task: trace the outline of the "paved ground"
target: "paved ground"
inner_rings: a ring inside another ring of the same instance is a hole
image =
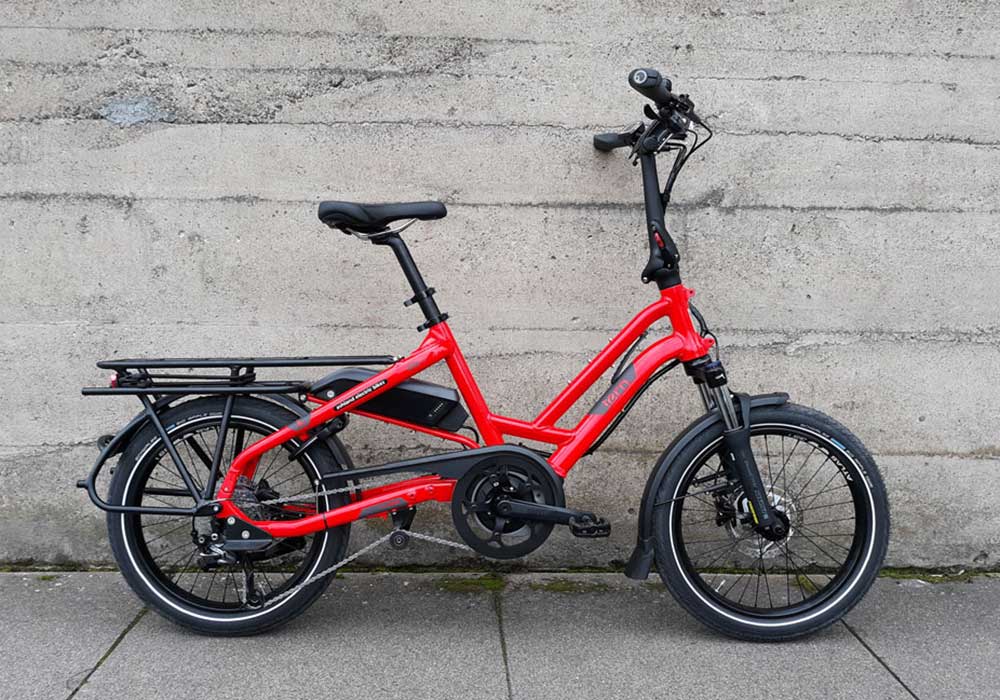
[[[659,585],[637,584],[613,574],[532,574],[505,576],[502,586],[475,581],[476,575],[402,574],[352,574],[335,581],[325,598],[289,627],[262,637],[232,640],[196,637],[143,610],[116,573],[42,573],[0,574],[0,696],[7,698],[64,698],[193,697],[210,694],[216,698],[261,697],[554,698],[721,698],[766,696],[777,698],[995,698],[1000,687],[1000,579],[986,577],[963,583],[935,583],[883,579],[846,622],[804,641],[777,646],[733,642],[704,630],[680,610]]]

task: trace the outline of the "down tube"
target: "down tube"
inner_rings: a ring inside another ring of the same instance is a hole
[[[635,359],[620,379],[607,390],[572,431],[574,435],[573,439],[555,451],[549,461],[555,472],[564,477],[634,395],[658,368],[681,353],[684,347],[684,342],[678,335],[671,335],[649,347]]]

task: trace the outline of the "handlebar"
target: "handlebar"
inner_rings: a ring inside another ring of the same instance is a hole
[[[594,135],[593,140],[594,148],[606,153],[619,148],[635,146],[644,133],[649,143],[645,144],[655,151],[659,145],[659,141],[669,135],[683,138],[692,121],[703,126],[703,122],[694,111],[694,105],[687,95],[675,95],[672,91],[672,82],[652,68],[639,68],[630,72],[628,80],[631,87],[642,95],[656,104],[656,110],[647,105],[645,111],[646,116],[654,120],[649,129],[639,128],[623,133],[608,132]]]
[[[611,132],[598,134],[593,137],[593,143],[595,148],[603,152],[609,152],[613,150],[631,145],[631,133],[618,133]]]
[[[629,76],[629,83],[632,88],[661,107],[669,104],[673,97],[671,92],[672,84],[670,80],[660,75],[657,70],[645,68],[640,68],[632,71]]]
[[[694,111],[694,105],[687,95],[674,95],[671,81],[654,69],[640,68],[630,72],[628,79],[630,86],[655,104],[655,108],[647,103],[644,109],[645,116],[652,120],[649,124],[641,123],[630,131],[619,133],[612,132],[596,134],[593,138],[594,148],[605,153],[629,146],[632,150],[633,164],[641,164],[647,229],[649,239],[650,257],[641,277],[643,282],[655,281],[660,288],[664,289],[680,282],[678,266],[680,254],[664,223],[664,210],[677,175],[691,154],[711,138],[712,131]],[[677,155],[665,186],[661,193],[656,164],[656,155],[666,150],[676,151]],[[699,141],[697,132],[692,129],[692,122],[704,128],[708,133],[708,137]],[[687,138],[689,134],[694,134],[693,146]]]

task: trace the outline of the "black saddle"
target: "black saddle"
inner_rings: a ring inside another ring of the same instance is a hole
[[[384,231],[391,222],[404,219],[434,220],[443,218],[448,213],[443,203],[435,201],[379,204],[366,204],[338,201],[324,201],[319,204],[318,215],[320,220],[332,228],[368,233]]]

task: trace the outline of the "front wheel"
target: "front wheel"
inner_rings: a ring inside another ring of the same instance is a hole
[[[728,480],[719,456],[723,449],[722,425],[718,422],[695,437],[675,459],[655,496],[654,533],[657,569],[665,585],[684,608],[708,626],[732,637],[760,641],[779,641],[812,633],[837,621],[863,597],[881,568],[889,538],[889,509],[884,485],[871,455],[850,431],[822,413],[792,404],[754,408],[750,415],[751,446],[768,496],[781,519],[787,521],[788,535],[779,541],[766,540],[754,531],[747,503],[739,485]]]

